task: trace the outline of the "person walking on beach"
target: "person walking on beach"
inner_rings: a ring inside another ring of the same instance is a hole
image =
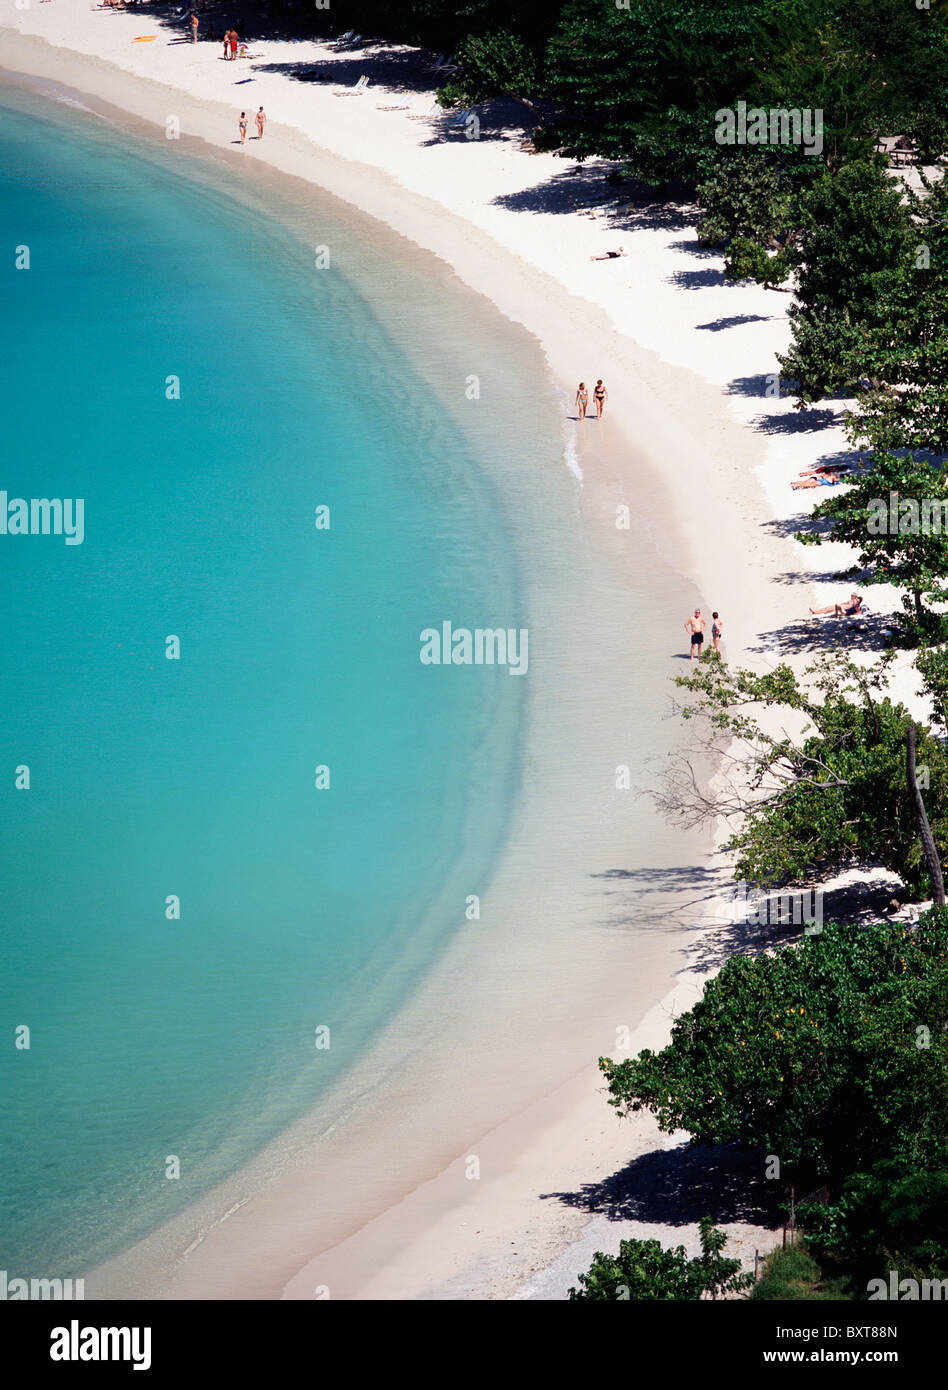
[[[594,391],[593,395],[597,411],[597,418],[602,418],[604,404],[608,397],[608,392],[603,384],[602,379],[598,379]]]
[[[264,132],[264,128],[266,120],[266,114],[263,107],[260,106],[256,115],[257,139],[262,140]]]
[[[712,638],[715,651],[720,654],[721,649],[720,645],[723,628],[718,612],[714,611],[712,614]]]
[[[693,618],[689,618],[685,624],[685,630],[690,634],[690,660],[694,661],[697,648],[697,654],[700,660],[706,621],[701,615],[700,609],[695,609]]]
[[[196,12],[192,9],[190,17],[190,23],[192,31],[192,41],[196,44],[198,40],[199,18]]]
[[[588,401],[588,392],[584,382],[580,382],[576,393],[575,402],[578,414],[578,418],[583,419],[585,418]]]
[[[237,56],[238,42],[238,36],[237,31],[232,29],[230,33],[230,52],[231,60],[236,60]]]
[[[243,146],[245,142],[248,128],[248,123],[245,112],[241,112],[239,124],[240,138],[240,142]]]

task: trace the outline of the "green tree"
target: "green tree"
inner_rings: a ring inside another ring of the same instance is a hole
[[[871,383],[859,394],[857,411],[848,417],[849,433],[855,443],[866,443],[878,450],[926,450],[941,454],[948,452],[948,345],[943,328],[948,317],[948,189],[941,182],[917,195],[906,189],[903,200],[910,220],[905,249],[899,261],[898,273],[882,287],[878,325],[867,344],[861,368]]]
[[[797,300],[789,310],[794,343],[787,355],[777,355],[782,375],[793,383],[801,404],[824,398],[841,389],[849,390],[859,377],[865,375],[873,342],[888,327],[887,307],[899,284],[909,249],[909,217],[899,191],[874,162],[848,166],[835,175],[826,174],[811,187],[803,203],[804,227],[801,236]]]
[[[791,215],[793,182],[782,162],[755,151],[723,147],[697,192],[703,211],[696,228],[699,242],[712,246],[725,246],[736,237],[745,237],[768,247],[777,248],[779,238],[783,236]]]
[[[724,1258],[721,1253],[726,1242],[726,1233],[714,1227],[710,1217],[705,1215],[699,1222],[702,1256],[689,1259],[683,1246],[665,1250],[657,1240],[626,1240],[621,1242],[618,1257],[596,1252],[588,1273],[578,1275],[579,1288],[569,1289],[569,1300],[622,1301],[698,1300],[707,1294],[713,1299],[727,1292],[739,1292],[753,1282],[753,1275],[742,1274],[740,1260]]]
[[[933,717],[937,724],[941,738],[948,738],[948,647],[942,646],[919,649],[915,664],[922,677],[922,689],[931,702]]]
[[[784,664],[763,675],[709,661],[697,673],[675,680],[693,699],[680,713],[702,723],[701,745],[720,748],[732,775],[705,792],[686,754],[675,760],[665,782],[654,794],[661,810],[691,825],[709,823],[721,816],[741,818],[728,843],[739,879],[763,885],[807,883],[818,873],[833,873],[860,864],[882,865],[899,874],[916,900],[931,894],[931,884],[918,827],[914,797],[905,777],[906,735],[911,716],[882,692],[887,660],[875,668],[857,666],[836,654],[808,666],[802,681]],[[925,800],[940,861],[948,852],[948,753],[940,740],[923,728],[917,735],[917,763],[928,770]]]
[[[735,281],[751,279],[772,288],[782,285],[797,267],[801,191],[814,168],[813,162],[769,150],[723,147],[716,151],[709,169],[696,191],[702,213],[695,230],[700,243],[725,248],[725,277]]]
[[[948,1155],[948,1036],[948,912],[928,913],[917,931],[896,923],[869,927],[825,925],[822,932],[758,957],[732,956],[718,975],[707,982],[698,1005],[675,1020],[669,1045],[658,1053],[647,1049],[631,1060],[600,1059],[612,1106],[623,1116],[644,1108],[654,1113],[662,1131],[688,1130],[695,1144],[735,1143],[779,1157],[783,1177],[841,1178],[876,1161],[895,1159],[914,1168],[946,1166]],[[927,1047],[920,1047],[918,1028],[927,1027]]]
[[[461,69],[459,76],[447,83],[438,93],[439,102],[446,107],[462,105],[468,107],[500,94],[510,95],[523,102],[536,112],[532,99],[537,83],[537,64],[535,56],[520,37],[507,30],[484,36],[467,36],[458,47],[457,60]]]
[[[546,93],[560,113],[549,141],[571,157],[598,155],[622,161],[631,173],[656,187],[696,178],[714,154],[715,109],[734,105],[749,84],[753,60],[749,38],[758,11],[752,0],[630,0],[629,9],[619,9],[612,0],[568,0],[548,47]]]
[[[874,1164],[870,1171],[850,1174],[834,1201],[801,1210],[809,1246],[820,1259],[847,1271],[855,1286],[864,1292],[868,1279],[886,1276],[887,1269],[897,1269],[901,1277],[926,1278],[948,1278],[948,1168],[908,1169],[902,1160],[889,1158]]]

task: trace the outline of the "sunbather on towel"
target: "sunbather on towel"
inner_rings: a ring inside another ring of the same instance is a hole
[[[791,487],[795,490],[837,485],[841,482],[841,478],[838,473],[815,476],[804,479],[791,482]]]
[[[842,616],[853,616],[859,613],[863,606],[863,601],[861,596],[853,592],[847,602],[843,604],[837,603],[818,608],[810,608],[810,613],[815,615],[832,614],[837,617]]]

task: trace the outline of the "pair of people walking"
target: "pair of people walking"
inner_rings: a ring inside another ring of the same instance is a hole
[[[262,140],[267,117],[263,107],[260,106],[256,115],[255,120],[257,131],[257,139]],[[244,144],[246,139],[248,123],[246,112],[241,112],[239,123],[240,143]]]
[[[689,618],[684,625],[690,637],[690,660],[701,659],[707,620],[702,616],[700,608],[696,608],[693,617]],[[712,615],[712,622],[711,635],[715,652],[721,653],[721,638],[723,630],[723,624],[718,612],[714,611]]]
[[[575,403],[579,420],[585,418],[589,400],[589,394],[585,384],[581,381],[576,392]],[[595,403],[598,418],[602,417],[605,402],[608,398],[608,392],[603,383],[602,379],[598,379],[593,392],[593,399]]]

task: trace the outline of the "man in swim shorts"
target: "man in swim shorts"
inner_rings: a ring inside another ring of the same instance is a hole
[[[701,615],[700,609],[695,609],[694,616],[685,623],[685,630],[690,634],[690,659],[694,661],[697,648],[697,655],[700,660],[706,620]]]

